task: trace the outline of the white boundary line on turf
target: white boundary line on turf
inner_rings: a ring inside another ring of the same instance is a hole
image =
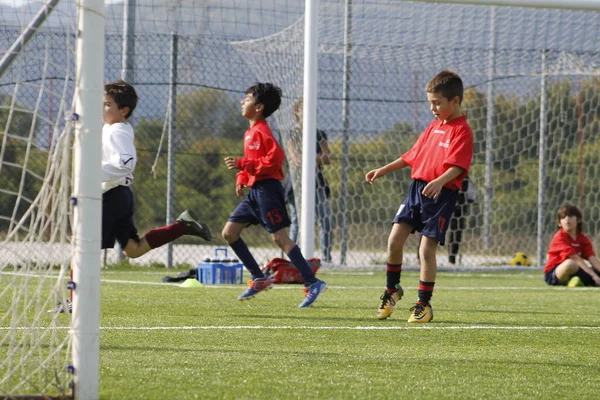
[[[420,325],[420,326],[344,326],[197,326],[173,327],[145,327],[141,328],[129,327],[102,327],[101,330],[242,330],[246,329],[253,330],[351,330],[405,330],[418,329],[441,330],[483,330],[487,329],[496,330],[569,330],[573,329],[592,330],[600,330],[600,327],[572,326],[554,326],[550,327],[538,326],[523,327],[517,326],[508,326],[504,327],[494,326],[429,326]]]
[[[502,286],[482,287],[468,287],[462,286],[456,287],[444,286],[439,286],[435,287],[439,290],[480,290],[484,291],[503,290],[510,290],[559,291],[595,291],[600,289],[597,287],[577,287],[573,288],[564,286],[518,287]],[[180,287],[178,283],[122,280],[106,279],[101,279],[101,283],[116,283],[140,285]],[[336,290],[363,290],[384,289],[384,286],[342,286],[330,285],[329,288]],[[215,289],[240,289],[242,284],[235,285],[207,284],[202,284],[202,288]],[[43,277],[54,276],[54,275],[25,274],[21,273],[2,272],[0,275],[11,275],[37,277],[39,278]],[[296,290],[303,287],[300,285],[281,285],[279,286],[274,286],[274,289],[281,290]],[[404,289],[411,290],[417,289],[417,287],[409,286],[403,286]]]
[[[465,326],[443,326],[423,325],[401,326],[291,326],[287,325],[281,326],[263,326],[259,325],[243,326],[175,326],[139,327],[107,326],[99,328],[104,331],[156,331],[201,330],[329,330],[333,331],[338,330],[361,331],[365,330],[369,331],[382,330],[415,330],[419,329],[434,330],[507,330],[516,331],[539,330],[600,330],[600,326],[487,326],[483,325]],[[25,327],[15,328],[15,330],[27,330],[36,328]],[[10,330],[12,328],[4,327],[0,327],[0,331]],[[56,327],[56,329],[71,329],[65,326],[63,327]]]
[[[556,290],[599,290],[595,287],[583,287],[571,288],[559,286],[529,287],[509,287],[505,286],[491,287],[454,287],[438,286],[436,290],[525,290],[547,290],[551,291]],[[102,279],[101,282],[106,283],[124,283],[122,284],[154,285],[178,287],[177,283],[148,282],[144,281],[115,280],[109,279]],[[344,286],[328,285],[329,289],[340,290],[361,290],[386,289],[382,286]],[[242,284],[235,285],[225,284],[204,284],[199,288],[220,289],[240,289]],[[276,285],[272,289],[283,290],[294,290],[301,289],[302,285],[285,284],[287,285]],[[412,290],[418,288],[411,286],[403,286],[404,289]]]

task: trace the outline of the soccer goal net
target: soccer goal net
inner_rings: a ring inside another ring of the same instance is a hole
[[[332,192],[328,199],[317,199],[315,225],[331,226],[335,262],[344,265],[375,265],[385,263],[385,249],[391,222],[406,193],[410,182],[409,171],[396,171],[370,187],[363,179],[367,171],[389,163],[408,150],[433,117],[426,100],[425,85],[436,73],[446,68],[458,72],[466,87],[462,107],[474,132],[475,150],[470,177],[476,196],[461,204],[447,236],[448,250],[460,246],[455,261],[458,265],[479,266],[507,265],[514,252],[526,252],[537,266],[556,227],[555,212],[562,203],[569,202],[582,207],[588,235],[598,235],[597,174],[597,133],[600,111],[600,48],[597,31],[599,13],[594,11],[504,7],[396,1],[319,1],[318,5],[318,65],[317,128],[326,132],[333,161],[322,168]],[[279,82],[286,96],[277,117],[287,152],[302,150],[297,118],[293,115],[293,105],[303,96],[304,15],[293,24],[270,36],[233,42],[259,80]],[[413,236],[404,252],[405,265],[417,265],[417,235]],[[300,193],[299,166],[290,165],[296,193]],[[439,249],[438,264],[449,265],[447,249]],[[318,237],[328,234],[315,229],[315,244],[323,243]],[[323,210],[331,209],[331,220],[323,222]]]
[[[18,8],[1,5],[0,46],[2,50],[2,69],[0,73],[0,358],[0,399],[19,395],[42,395],[53,399],[71,394],[70,316],[66,313],[48,313],[60,304],[68,312],[68,296],[67,285],[71,260],[69,199],[71,187],[71,125],[65,121],[71,119],[74,83],[74,58],[76,23],[73,2],[51,2],[31,1]]]

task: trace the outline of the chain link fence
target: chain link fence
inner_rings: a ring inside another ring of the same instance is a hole
[[[380,180],[374,188],[364,182],[365,172],[392,161],[409,148],[431,119],[424,90],[427,80],[444,67],[456,70],[466,82],[464,108],[475,135],[475,155],[470,176],[478,190],[477,201],[467,207],[458,265],[473,266],[506,265],[514,252],[523,251],[538,264],[555,229],[554,212],[565,201],[583,207],[586,232],[597,239],[600,227],[598,148],[597,137],[600,115],[600,34],[598,12],[430,4],[379,0],[350,2],[320,1],[319,36],[318,128],[326,132],[333,162],[323,170],[331,191],[333,242],[333,265],[368,267],[384,264],[390,223],[407,190],[410,179],[408,171],[401,171]],[[196,264],[217,247],[227,247],[219,232],[236,204],[234,171],[226,170],[223,157],[243,155],[243,134],[248,124],[239,112],[245,89],[258,80],[271,81],[283,88],[283,106],[269,121],[290,159],[290,143],[302,140],[291,136],[295,126],[291,107],[302,95],[303,9],[301,2],[276,1],[251,4],[244,2],[138,3],[128,39],[135,45],[124,53],[123,5],[107,6],[106,81],[120,79],[128,62],[132,67],[128,74],[141,99],[132,118],[139,160],[134,174],[135,218],[140,233],[173,221],[180,211],[191,209],[210,226],[217,238],[210,245],[188,237],[136,259],[135,263]],[[69,52],[60,48],[75,37],[67,28],[53,23],[30,41],[20,63],[1,77],[3,127],[7,122],[16,88],[26,86],[26,81],[44,80],[46,98],[39,104],[35,93],[19,89],[17,103],[26,115],[52,122],[35,126],[35,148],[43,152],[64,116],[55,116],[60,102],[71,103],[58,89],[66,85],[70,91],[73,82],[55,77],[34,54],[44,52],[53,60]],[[243,235],[260,264],[282,253],[260,227],[251,227]],[[417,236],[410,239],[405,256],[406,265],[416,265]],[[2,49],[16,38],[20,29],[6,27],[1,30]],[[452,18],[461,29],[454,32],[430,22]],[[11,122],[10,132],[30,129],[31,117],[21,128]],[[300,193],[299,173],[293,173],[295,193]],[[445,248],[438,251],[440,265],[447,264]],[[315,225],[316,256],[320,256],[318,229]],[[107,263],[116,261],[116,251],[107,253]],[[4,214],[14,217],[7,197]],[[54,63],[72,63],[74,59],[67,57]]]

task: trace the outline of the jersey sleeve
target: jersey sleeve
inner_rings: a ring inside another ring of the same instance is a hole
[[[239,171],[236,175],[236,186],[238,185],[242,185],[246,186],[247,185],[249,180],[249,176],[248,172],[241,170],[243,171]]]
[[[447,169],[453,166],[459,167],[465,170],[464,177],[468,172],[471,164],[473,152],[473,136],[471,130],[461,125],[456,135],[452,138],[449,152],[444,162],[444,168]]]

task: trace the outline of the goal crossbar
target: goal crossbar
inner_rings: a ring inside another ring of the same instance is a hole
[[[441,3],[460,4],[471,5],[494,6],[532,7],[539,8],[556,8],[576,10],[589,10],[600,11],[600,0],[411,0],[409,1],[432,3]]]

